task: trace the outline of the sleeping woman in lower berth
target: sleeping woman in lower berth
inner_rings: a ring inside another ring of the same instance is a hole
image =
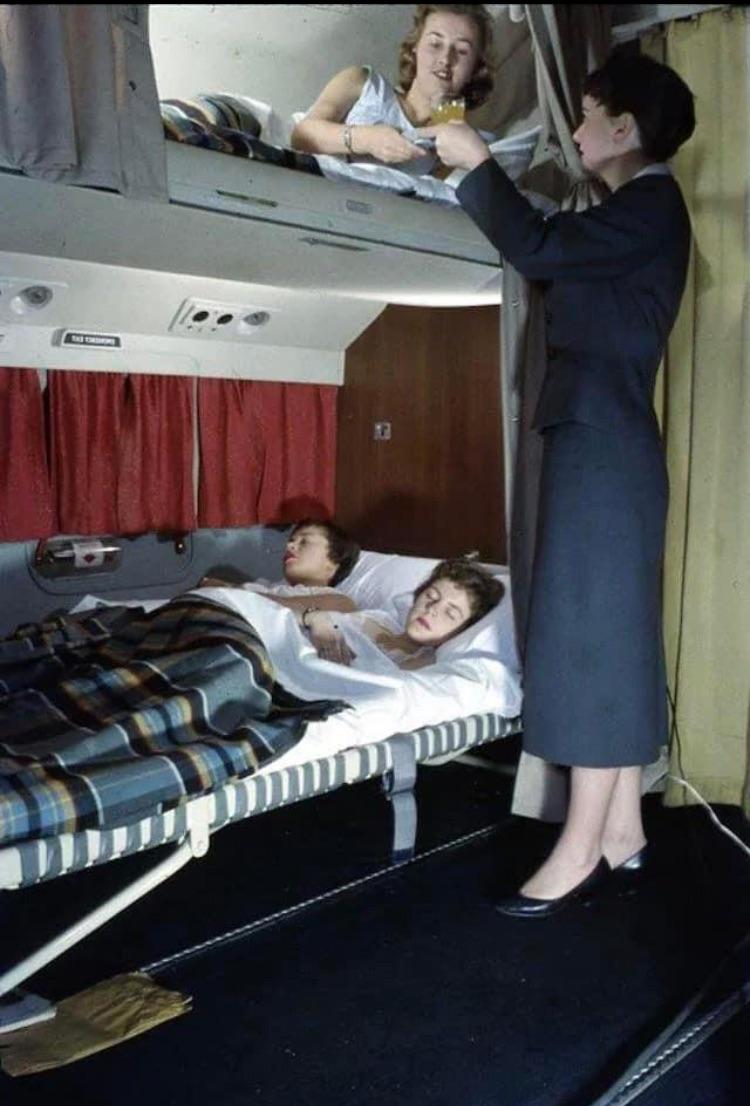
[[[416,590],[403,627],[391,615],[381,611],[334,614],[310,604],[298,614],[299,624],[307,633],[319,656],[325,659],[349,665],[358,660],[360,666],[372,671],[373,660],[386,660],[388,665],[410,670],[424,667],[435,662],[437,648],[479,620],[499,603],[505,591],[502,583],[474,563],[459,558],[440,562]]]
[[[264,579],[239,583],[211,573],[200,580],[199,587],[239,587],[256,592],[300,614],[312,604],[321,609],[344,612],[355,610],[352,599],[335,589],[350,573],[357,561],[360,551],[359,545],[339,526],[331,520],[306,519],[296,523],[289,534],[283,556],[283,580],[276,582]]]

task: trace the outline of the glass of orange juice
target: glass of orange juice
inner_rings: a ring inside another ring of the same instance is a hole
[[[440,97],[438,101],[433,105],[431,117],[431,124],[435,125],[448,122],[457,121],[463,121],[465,117],[466,107],[465,97],[448,93]]]

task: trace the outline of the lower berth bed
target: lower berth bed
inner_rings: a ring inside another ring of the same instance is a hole
[[[34,794],[34,779],[18,815],[0,809],[5,842],[0,835],[0,890],[19,889],[147,849],[171,844],[175,847],[148,872],[0,977],[0,996],[8,993],[62,953],[175,873],[193,857],[206,854],[211,834],[233,822],[367,779],[380,777],[394,814],[393,851],[396,862],[412,855],[416,831],[416,810],[413,789],[418,764],[453,755],[519,731],[520,690],[518,676],[485,649],[489,634],[497,634],[498,619],[508,618],[509,600],[455,643],[452,653],[427,670],[405,674],[405,686],[382,675],[372,677],[320,660],[310,648],[292,650],[294,656],[285,658],[290,638],[301,637],[292,613],[253,593],[232,589],[203,589],[185,598],[199,610],[224,608],[243,615],[268,648],[273,682],[281,678],[282,736],[288,735],[291,700],[302,696],[305,733],[300,740],[282,742],[273,760],[263,753],[269,739],[268,714],[256,725],[245,770],[232,759],[224,765],[227,746],[234,757],[236,741],[207,740],[207,767],[181,746],[174,755],[163,743],[159,726],[146,737],[157,744],[158,781],[145,807],[142,792],[129,807],[126,794],[133,793],[132,770],[124,789],[107,768],[93,787],[67,788],[61,777],[77,778],[77,773],[51,770],[40,784],[40,795],[49,793],[48,813]],[[199,725],[211,719],[210,698],[226,706],[226,688],[209,683],[200,689]],[[0,739],[7,760],[0,759],[0,782],[19,769],[10,762],[17,749]],[[0,1013],[0,1031],[14,1028],[12,1006]],[[113,761],[132,743],[133,731],[123,743],[115,733]],[[176,706],[167,699],[155,715],[171,717]],[[160,604],[159,624],[173,604]],[[134,769],[144,775],[144,759],[138,755]],[[56,753],[58,770],[67,754]],[[121,606],[108,613],[116,622]],[[462,717],[449,718],[450,705]],[[238,669],[228,676],[234,687]],[[223,763],[224,778],[215,765]]]

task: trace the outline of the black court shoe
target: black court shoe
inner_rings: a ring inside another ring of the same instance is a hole
[[[648,862],[649,848],[647,843],[638,851],[612,869],[613,872],[636,873],[643,872]]]
[[[516,917],[546,917],[561,910],[575,901],[587,897],[607,879],[611,872],[608,862],[602,857],[595,868],[587,877],[565,894],[553,899],[538,899],[519,894],[509,896],[496,903],[495,909],[504,914]]]
[[[622,862],[612,868],[612,882],[615,893],[621,896],[631,897],[637,894],[652,871],[649,846],[645,844],[642,848]]]

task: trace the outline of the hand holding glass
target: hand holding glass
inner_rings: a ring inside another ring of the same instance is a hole
[[[465,118],[466,106],[465,97],[447,94],[443,96],[433,105],[431,117],[431,125],[457,121],[462,122]]]

